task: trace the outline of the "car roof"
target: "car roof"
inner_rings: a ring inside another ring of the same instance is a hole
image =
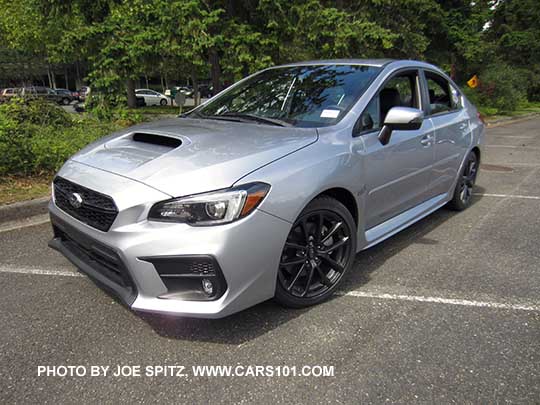
[[[404,59],[400,60],[394,59],[384,58],[382,59],[336,59],[314,60],[298,62],[276,66],[274,67],[299,66],[326,65],[359,65],[379,67],[384,67],[394,65],[401,67],[411,66],[412,67],[422,67],[440,70],[440,69],[433,65],[422,61]]]
[[[381,67],[393,61],[392,59],[327,59],[323,60],[313,60],[296,62],[275,67],[288,66],[298,66],[321,65],[365,65]]]

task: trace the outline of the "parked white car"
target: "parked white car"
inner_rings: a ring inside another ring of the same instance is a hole
[[[150,89],[136,89],[135,92],[138,97],[143,97],[147,106],[157,105],[161,105],[163,106],[169,104],[169,99],[163,94]]]

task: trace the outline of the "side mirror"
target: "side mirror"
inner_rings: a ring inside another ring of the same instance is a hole
[[[388,112],[385,118],[383,127],[379,133],[378,138],[382,145],[386,145],[390,140],[391,134],[393,130],[419,130],[422,124],[424,116],[424,112],[416,108],[402,107],[393,107]]]

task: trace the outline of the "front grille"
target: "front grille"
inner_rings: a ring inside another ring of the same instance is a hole
[[[118,213],[118,210],[112,198],[108,196],[92,190],[71,182],[61,177],[56,177],[53,182],[54,186],[54,190],[55,204],[62,210],[75,218],[88,225],[105,232],[109,230]],[[72,204],[70,200],[75,194],[81,195],[82,203],[78,207]]]
[[[55,239],[59,237],[65,247],[80,260],[105,277],[123,289],[128,295],[133,295],[136,290],[133,282],[127,270],[118,254],[112,249],[78,231],[63,221],[56,217],[51,217]]]

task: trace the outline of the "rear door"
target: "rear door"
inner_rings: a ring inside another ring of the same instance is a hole
[[[392,107],[401,106],[423,109],[421,94],[419,70],[414,69],[399,72],[383,84],[377,95],[370,102],[359,119],[361,126],[359,133],[365,145],[364,166],[367,192],[365,212],[366,229],[371,228],[427,200],[427,187],[431,177],[431,166],[433,162],[433,129],[430,120],[425,120],[419,130],[394,130],[387,145],[382,145],[378,138],[386,114]]]
[[[451,191],[462,160],[470,142],[469,117],[463,106],[461,93],[452,83],[443,76],[436,72],[424,69],[423,76],[425,91],[424,95],[427,100],[427,116],[434,128],[434,162],[428,192],[428,196],[433,197]]]
[[[160,103],[161,98],[159,94],[160,93],[154,92],[156,91],[149,90],[149,94],[151,98],[151,101],[152,105],[159,105]]]
[[[148,106],[153,105],[153,99],[151,95],[149,90],[139,90],[135,92],[138,97],[143,97],[146,105]]]

